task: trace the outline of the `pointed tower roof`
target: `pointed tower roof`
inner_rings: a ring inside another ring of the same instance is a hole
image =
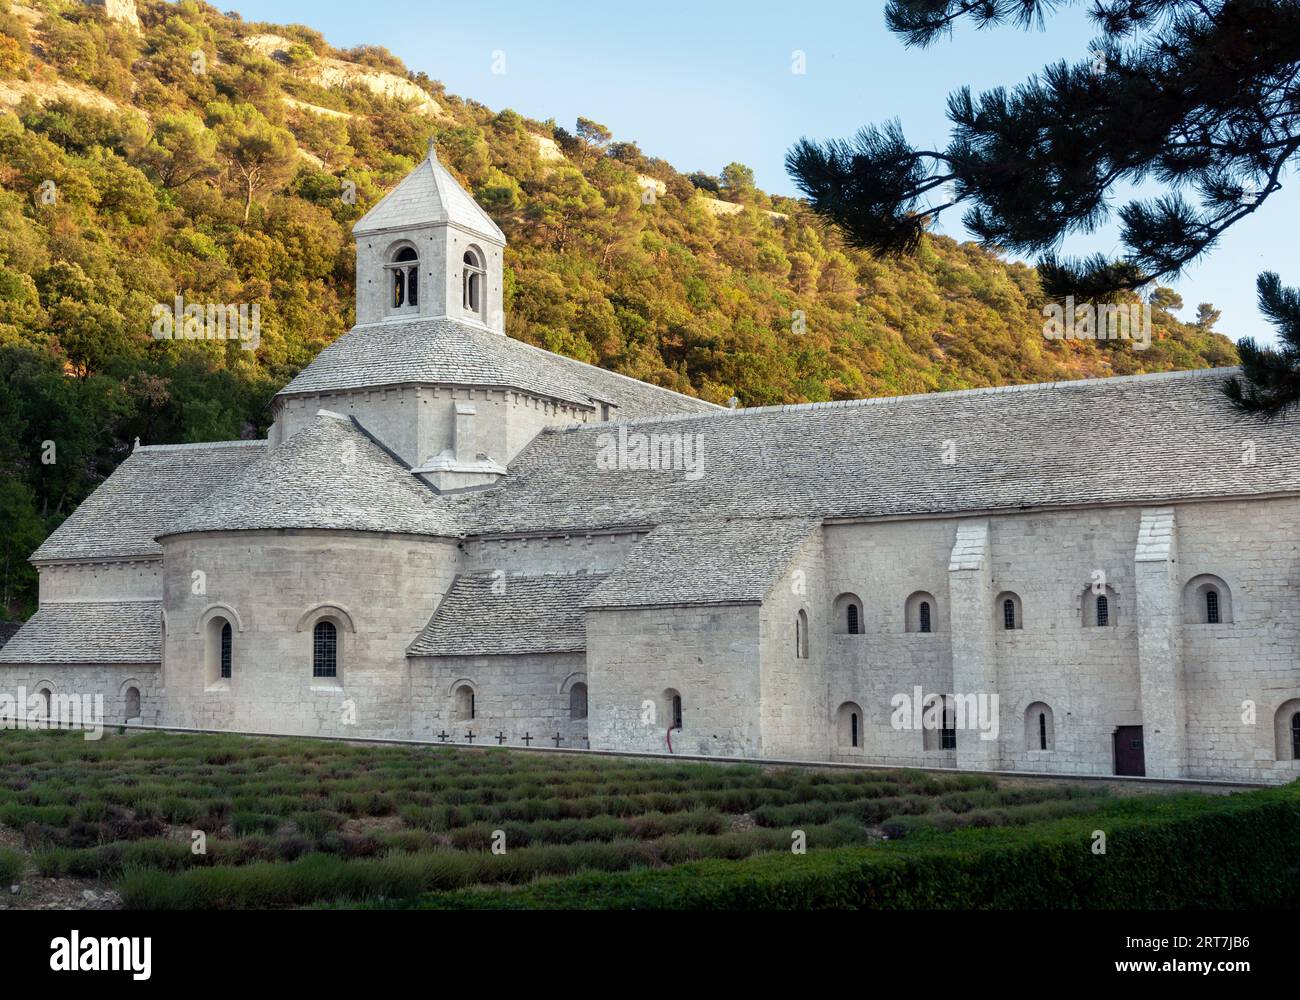
[[[461,186],[437,157],[434,144],[430,143],[427,157],[391,191],[369,210],[353,227],[353,235],[357,237],[384,231],[442,224],[450,224],[502,244],[506,242],[504,234],[492,219]]]

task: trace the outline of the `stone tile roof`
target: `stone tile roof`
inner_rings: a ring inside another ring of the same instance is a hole
[[[160,532],[160,536],[203,531],[330,528],[351,530],[454,535],[460,532],[455,511],[397,458],[363,431],[353,418],[323,411],[308,425],[268,453],[239,476],[189,509]]]
[[[661,524],[640,541],[604,584],[584,601],[584,608],[611,608],[682,604],[760,603],[816,525],[804,519],[756,519]]]
[[[0,650],[0,664],[76,664],[155,663],[161,660],[161,604],[157,602],[91,602],[87,603],[45,603]]]
[[[857,401],[755,409],[544,431],[516,457],[501,484],[465,501],[480,533],[643,526],[679,521],[748,517],[853,518],[1115,503],[1161,505],[1180,498],[1245,496],[1300,491],[1300,413],[1267,423],[1235,413],[1219,389],[1229,370],[1220,369]],[[612,452],[635,457],[635,434],[674,435],[699,450],[698,472],[609,467]]]
[[[497,243],[505,244],[505,236],[490,215],[482,209],[438,160],[431,146],[428,156],[408,175],[366,213],[353,227],[353,234],[358,237],[391,229],[404,229],[431,224],[448,223],[488,237]]]
[[[342,389],[417,383],[511,388],[593,409],[599,400],[615,403],[617,420],[684,412],[724,412],[712,403],[654,386],[526,344],[503,335],[447,318],[439,318],[358,325],[323,350],[279,395],[311,394]]]
[[[266,452],[267,441],[240,441],[209,444],[138,447],[45,541],[31,557],[33,561],[110,557],[161,556],[161,547],[153,540],[163,526],[217,488],[237,477]]]
[[[424,631],[408,648],[408,656],[464,656],[572,652],[585,651],[586,639],[582,601],[606,578],[607,574],[578,573],[496,577],[492,574],[458,575]]]
[[[2,648],[7,642],[22,626],[22,622],[0,622],[0,648]]]

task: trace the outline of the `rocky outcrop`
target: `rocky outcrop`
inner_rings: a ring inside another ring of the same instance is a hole
[[[418,112],[437,118],[446,117],[446,112],[438,102],[413,82],[395,74],[330,57],[317,57],[294,67],[294,73],[305,80],[327,88],[340,89],[359,87],[388,98],[410,102]],[[246,45],[270,58],[287,63],[289,52],[295,44],[291,39],[272,34],[258,34],[243,39]]]
[[[112,20],[127,24],[139,30],[141,26],[135,0],[84,0],[88,5],[99,7],[104,10],[107,17]]]

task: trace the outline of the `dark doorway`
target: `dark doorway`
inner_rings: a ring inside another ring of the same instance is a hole
[[[1114,735],[1114,773],[1118,775],[1145,776],[1143,730],[1142,726],[1121,726],[1116,728]]]

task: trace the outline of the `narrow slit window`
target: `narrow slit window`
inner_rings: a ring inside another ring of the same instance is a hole
[[[942,709],[942,727],[940,733],[940,748],[944,750],[956,749],[957,738],[954,715],[950,709],[946,696]]]
[[[859,613],[856,605],[850,603],[847,607],[847,630],[848,634],[853,635],[859,634]]]
[[[1206,618],[1206,623],[1216,624],[1220,623],[1220,604],[1218,591],[1212,588],[1207,590],[1205,594]]]
[[[229,679],[232,675],[233,633],[231,623],[227,622],[222,625],[220,640],[220,678]]]
[[[1046,713],[1040,712],[1038,717],[1039,729],[1039,736],[1040,750],[1048,750],[1047,724]]]
[[[1004,629],[1013,631],[1016,627],[1015,601],[1009,598],[1003,601],[1003,607]]]
[[[919,631],[923,633],[929,633],[932,631],[931,622],[931,609],[928,601],[921,601],[919,608]]]
[[[1096,621],[1098,626],[1107,626],[1109,623],[1109,604],[1107,596],[1103,594],[1098,596],[1096,602]]]

